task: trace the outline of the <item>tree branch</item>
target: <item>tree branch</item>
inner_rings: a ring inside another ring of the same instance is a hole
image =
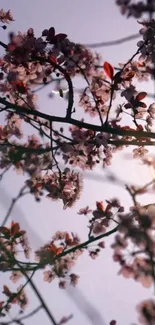
[[[0,103],[6,106],[6,110],[8,108],[13,110],[18,114],[25,113],[25,114],[37,116],[49,121],[57,122],[62,123],[74,125],[80,128],[97,131],[100,132],[104,132],[110,134],[121,136],[126,136],[135,137],[136,139],[145,138],[155,139],[155,134],[154,132],[150,132],[131,130],[127,130],[119,128],[115,128],[108,126],[105,125],[101,126],[81,121],[71,118],[56,116],[52,116],[32,109],[32,110],[27,109],[26,107],[22,107],[15,104],[13,104],[9,102],[5,99],[1,97],[0,98]]]
[[[79,249],[85,248],[90,244],[99,240],[105,237],[107,237],[113,234],[118,231],[119,227],[120,226],[117,226],[111,230],[107,232],[102,234],[95,237],[90,237],[90,239],[74,247],[63,252],[57,256],[55,257],[54,261],[57,260],[58,260],[62,257],[67,255],[68,254],[72,253]]]
[[[131,41],[140,37],[140,34],[134,34],[132,35],[118,39],[119,40],[114,40],[105,42],[93,43],[84,44],[84,46],[92,48],[103,47],[112,46],[119,45],[126,42]]]

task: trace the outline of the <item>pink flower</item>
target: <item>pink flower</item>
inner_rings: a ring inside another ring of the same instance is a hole
[[[65,281],[60,281],[59,284],[59,288],[61,289],[65,289],[67,286],[67,282]]]
[[[87,207],[80,209],[78,213],[80,215],[87,215],[87,214],[92,212],[93,211],[89,209],[89,206],[88,205]]]
[[[140,158],[146,156],[144,155],[148,153],[148,149],[147,149],[143,146],[141,146],[135,149],[133,149],[133,153],[134,153],[133,157],[136,158]]]
[[[72,286],[73,284],[74,288],[78,283],[80,277],[77,275],[73,273],[71,274],[70,275],[70,280],[72,282],[70,282]]]
[[[11,22],[12,21],[14,21],[13,17],[10,10],[6,11],[5,12],[2,8],[0,11],[0,21],[3,23],[7,24]]]
[[[54,270],[48,270],[50,271],[45,271],[43,272],[44,276],[44,278],[43,278],[45,282],[49,282],[50,283],[55,279],[56,275],[53,271]]]
[[[106,231],[106,229],[102,224],[101,222],[95,221],[93,225],[93,233],[97,235],[98,234],[102,233]]]
[[[12,275],[10,276],[10,280],[14,283],[15,283],[20,279],[22,278],[22,273],[21,272],[17,272],[16,271],[12,272]]]

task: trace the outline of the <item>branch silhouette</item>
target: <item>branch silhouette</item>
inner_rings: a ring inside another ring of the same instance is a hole
[[[105,47],[109,46],[113,46],[120,45],[127,42],[140,38],[140,34],[138,33],[136,34],[130,35],[122,38],[110,41],[100,42],[96,43],[92,43],[84,44],[86,47],[95,48]]]

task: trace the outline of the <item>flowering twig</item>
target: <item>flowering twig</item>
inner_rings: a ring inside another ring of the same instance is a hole
[[[90,244],[99,240],[105,237],[107,237],[117,232],[119,228],[119,226],[116,226],[116,227],[109,231],[105,233],[99,235],[95,237],[91,236],[90,239],[72,248],[62,252],[62,253],[55,257],[54,260],[58,260],[62,257],[67,255],[80,249],[85,248]]]
[[[14,257],[6,248],[5,245],[0,242],[0,246],[4,251],[9,259],[11,258],[11,259],[19,268],[21,272],[25,277],[27,280],[25,284],[22,287],[19,292],[18,292],[9,298],[6,304],[1,308],[3,309],[8,306],[9,303],[14,300],[14,298],[20,294],[27,285],[28,284],[30,284],[31,287],[35,293],[41,303],[42,306],[49,317],[53,325],[57,325],[57,323],[54,318],[41,295],[39,291],[35,285],[32,280],[32,278],[36,270],[36,268],[35,267],[30,277],[28,275],[24,268],[21,265]]]

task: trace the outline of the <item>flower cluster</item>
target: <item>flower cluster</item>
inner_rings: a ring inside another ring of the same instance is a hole
[[[106,135],[98,134],[97,133],[95,137],[95,132],[78,128],[79,127],[71,127],[70,130],[72,138],[72,143],[74,144],[68,144],[70,143],[63,142],[60,147],[63,154],[63,158],[65,162],[72,166],[77,166],[81,168],[82,169],[91,169],[97,165],[100,161],[102,159],[103,153],[103,147],[107,145],[107,142]]]
[[[79,106],[83,107],[85,112],[86,113],[90,114],[91,117],[98,116],[99,112],[102,116],[106,116],[108,109],[108,105],[106,104],[109,100],[111,95],[111,86],[109,81],[108,81],[104,72],[98,72],[97,70],[97,72],[93,74],[91,82],[90,87],[85,90],[80,97]],[[114,94],[113,97],[114,99]]]
[[[149,288],[154,281],[154,273],[152,261],[154,257],[154,253],[155,243],[153,235],[153,232],[155,221],[154,207],[150,206],[143,207],[139,206],[133,210],[130,214],[118,215],[119,219],[119,234],[116,235],[114,243],[112,245],[114,252],[113,259],[120,264],[121,268],[119,274],[121,274],[126,278],[132,278],[136,281],[140,282],[144,287]]]
[[[83,186],[82,179],[79,173],[72,171],[68,168],[67,168],[62,172],[55,172],[47,174],[40,176],[35,176],[30,179],[26,182],[31,191],[31,194],[32,192],[38,201],[43,194],[43,190],[46,190],[48,192],[47,197],[53,200],[57,200],[60,199],[62,200],[64,205],[64,209],[67,207],[72,207],[73,205],[79,197]]]
[[[52,50],[53,52],[54,53],[59,51],[60,58],[58,58],[58,62],[60,63],[62,62],[64,67],[71,76],[74,76],[78,74],[83,74],[87,77],[89,77],[93,75],[96,69],[96,68],[100,63],[100,59],[99,55],[95,55],[88,49],[84,46],[80,44],[72,42],[67,38],[66,38],[60,42],[57,42]]]
[[[140,33],[143,37],[143,41],[139,41],[137,44],[138,48],[139,46],[139,51],[141,54],[139,58],[140,61],[145,62],[145,64],[152,68],[152,64],[154,64],[155,60],[154,50],[155,46],[155,21],[153,20],[149,21],[145,21],[141,22],[142,27],[143,26],[140,31]]]
[[[38,137],[34,135],[28,137],[28,141],[21,146],[15,140],[11,142],[10,146],[6,146],[13,134],[14,135],[19,138],[23,137],[20,128],[21,120],[18,115],[12,114],[8,120],[8,125],[4,126],[2,129],[0,138],[2,146],[2,152],[0,163],[0,168],[7,168],[10,164],[15,166],[17,172],[23,173],[27,173],[32,176],[33,175],[48,167],[51,163],[51,156],[48,144],[43,147],[43,145]],[[37,151],[42,150],[39,156]]]
[[[93,218],[89,220],[91,233],[95,235],[97,235],[106,232],[107,228],[110,226],[111,222],[111,221],[115,222],[114,215],[116,216],[119,211],[121,211],[122,208],[118,200],[114,199],[111,201],[107,201],[107,205],[105,208],[103,202],[96,202],[96,210],[93,211]],[[114,213],[113,209],[114,211],[115,209],[115,215]],[[116,212],[117,210],[117,214]]]
[[[149,13],[153,13],[155,10],[155,5],[154,1],[147,2],[139,1],[135,3],[135,1],[129,0],[116,0],[116,4],[120,7],[121,11],[122,14],[127,16],[128,18],[132,16],[136,18],[140,18],[143,14],[147,12]]]
[[[17,35],[11,34],[10,37],[10,43],[8,44],[7,53],[4,59],[8,60],[18,65],[19,64],[23,64],[27,62],[32,56],[44,54],[45,50],[46,44],[40,36],[40,38],[36,38],[34,34],[34,31],[31,27],[27,32],[23,34],[19,32]]]
[[[24,289],[23,290],[23,286],[21,285],[17,288],[17,292],[13,292],[7,287],[9,286],[4,285],[3,288],[3,293],[10,301],[10,303],[5,303],[7,304],[3,306],[4,302],[0,302],[2,303],[1,306],[3,308],[7,311],[9,311],[11,309],[12,305],[17,304],[20,308],[20,312],[23,313],[28,304],[28,299]],[[0,309],[0,316],[5,316],[5,314],[1,312],[1,307]]]
[[[79,276],[73,273],[72,274],[72,269],[75,265],[77,258],[83,253],[83,249],[77,249],[74,253],[74,251],[64,256],[63,255],[67,250],[75,246],[79,245],[80,241],[77,235],[72,233],[70,234],[66,232],[56,232],[52,239],[50,243],[45,245],[36,251],[36,257],[40,264],[46,266],[46,270],[43,272],[44,276],[44,281],[51,283],[55,278],[59,279],[59,288],[65,288],[67,284],[68,278],[70,282],[74,287],[78,282]],[[61,256],[62,253],[62,258]]]
[[[29,258],[31,250],[29,244],[26,234],[26,232],[20,229],[20,227],[19,223],[15,223],[12,221],[11,225],[8,229],[8,227],[0,227],[0,231],[1,235],[0,240],[0,252],[1,256],[0,267],[1,271],[5,271],[11,269],[16,263],[15,256],[18,254],[19,246],[26,258]],[[11,256],[15,257],[12,260]]]
[[[13,21],[14,21],[13,17],[10,11],[11,10],[5,11],[2,9],[0,9],[0,21],[3,23],[7,24]]]
[[[124,66],[124,64],[120,63],[119,65],[120,69],[123,69],[121,75],[122,82],[121,83],[125,88],[131,86],[132,80],[134,78],[138,78],[136,79],[140,82],[144,81],[148,81],[150,76],[148,66],[147,66],[145,61],[141,62],[142,61],[133,61],[125,65],[125,68],[123,68]],[[148,69],[148,73],[147,71]]]
[[[106,200],[106,208],[105,205],[102,201],[100,202],[96,202],[96,209],[93,210],[89,209],[89,206],[83,209],[80,209],[78,213],[80,215],[88,215],[89,217],[89,224],[88,229],[89,227],[89,233],[88,235],[90,239],[95,237],[96,239],[98,235],[100,235],[106,233],[109,229],[112,223],[113,224],[117,224],[117,215],[119,212],[123,212],[124,210],[123,206],[121,206],[119,201],[116,199],[114,199],[110,200]],[[99,255],[100,251],[105,248],[105,242],[102,240],[92,246],[90,244],[88,247],[89,256],[93,259],[96,259]],[[92,215],[90,218],[90,214]]]

